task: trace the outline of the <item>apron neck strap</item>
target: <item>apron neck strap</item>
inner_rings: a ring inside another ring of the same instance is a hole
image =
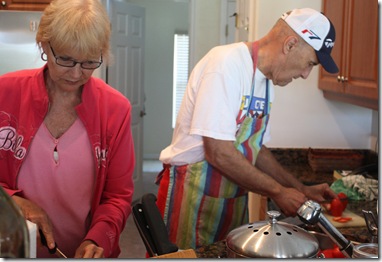
[[[249,105],[251,105],[253,97],[255,85],[255,74],[257,66],[258,56],[259,43],[260,42],[256,41],[252,43],[252,52],[253,68],[254,72],[253,73],[252,84],[251,97]],[[266,105],[264,109],[264,113],[267,114],[269,113],[269,81],[270,80],[266,79],[266,88],[265,93],[266,91],[265,99]]]

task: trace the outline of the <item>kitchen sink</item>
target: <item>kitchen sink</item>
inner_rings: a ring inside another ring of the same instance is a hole
[[[331,249],[333,248],[335,244],[327,234],[326,236],[326,234],[314,231],[307,231],[310,233],[314,235],[317,239],[319,243],[319,246],[320,250]],[[358,242],[350,241],[355,245],[359,244]]]

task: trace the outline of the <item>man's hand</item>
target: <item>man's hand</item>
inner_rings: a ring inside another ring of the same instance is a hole
[[[297,211],[308,199],[304,194],[293,188],[287,188],[283,187],[280,192],[275,196],[271,196],[271,197],[275,202],[277,205],[286,216],[296,216],[297,212]]]
[[[327,183],[323,183],[321,184],[309,186],[304,186],[302,189],[303,193],[307,196],[308,199],[319,202],[336,198],[338,198],[336,193],[331,189]]]

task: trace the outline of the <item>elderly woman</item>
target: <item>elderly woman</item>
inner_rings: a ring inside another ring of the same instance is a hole
[[[49,248],[52,249],[56,246],[69,257],[83,258],[118,257],[120,252],[119,237],[130,214],[133,191],[133,183],[132,176],[135,162],[131,126],[131,105],[127,98],[101,80],[91,76],[95,69],[109,60],[110,21],[104,7],[96,0],[54,0],[45,10],[42,16],[37,34],[36,41],[41,49],[41,58],[48,63],[40,69],[24,70],[10,73],[0,76],[0,184],[19,206],[25,218],[37,224],[40,231],[45,236]],[[37,257],[54,257],[45,246],[38,246]]]

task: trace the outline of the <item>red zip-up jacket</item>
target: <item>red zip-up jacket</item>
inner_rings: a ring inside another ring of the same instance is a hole
[[[131,212],[131,204],[134,187],[133,180],[133,174],[135,162],[134,148],[131,130],[131,105],[128,99],[100,79],[93,77],[83,86],[82,101],[76,108],[77,113],[85,127],[92,146],[94,159],[96,164],[96,182],[91,211],[92,218],[90,228],[85,238],[95,241],[99,246],[103,247],[105,257],[116,257],[120,254],[119,237]],[[17,176],[27,153],[31,142],[39,127],[42,123],[48,111],[48,96],[44,79],[45,66],[41,68],[14,72],[0,76],[0,184],[10,196],[21,191],[17,187]]]

